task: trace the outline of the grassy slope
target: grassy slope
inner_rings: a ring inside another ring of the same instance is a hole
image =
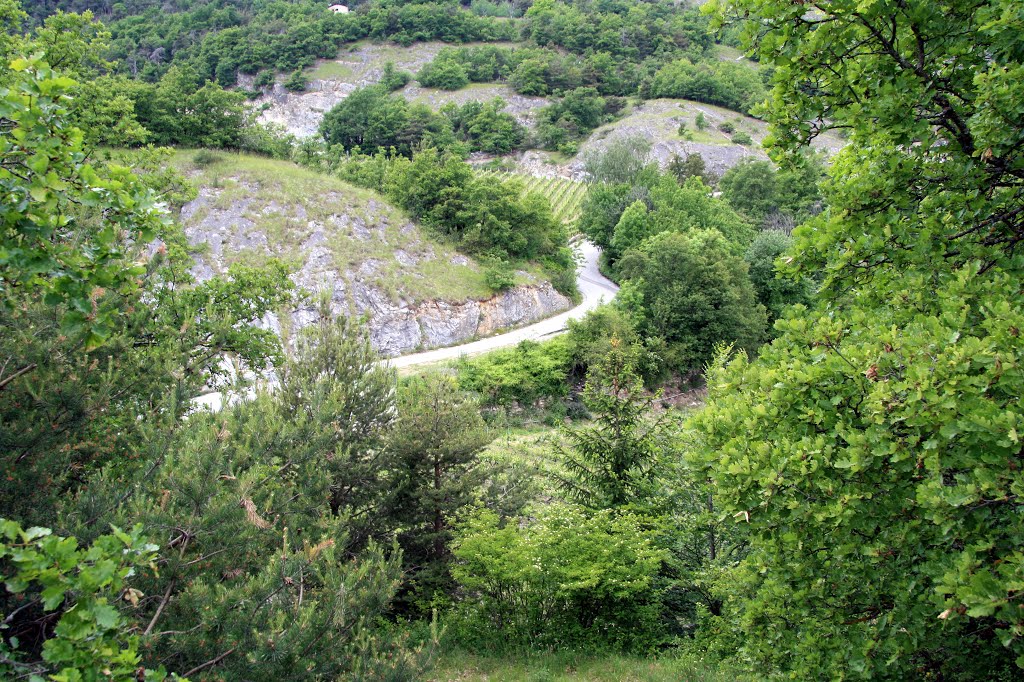
[[[300,246],[316,227],[322,226],[335,261],[333,265],[340,273],[358,271],[363,264],[372,263],[375,273],[358,275],[364,283],[375,285],[395,299],[418,301],[429,299],[461,300],[491,296],[482,272],[475,263],[465,266],[452,266],[451,261],[457,254],[452,247],[428,235],[398,209],[374,192],[304,169],[291,163],[244,155],[217,153],[217,162],[201,167],[194,164],[195,151],[180,151],[172,162],[212,197],[185,224],[186,228],[199,223],[213,210],[241,209],[243,216],[255,222],[255,229],[266,234],[271,250],[285,260],[300,263]],[[369,238],[359,238],[351,228],[340,228],[330,219],[342,215],[352,222],[361,222],[369,232]],[[265,252],[255,251],[226,254],[226,263],[266,258]],[[394,256],[399,249],[419,260],[415,266],[402,265]]]
[[[694,656],[673,657],[669,656],[658,659],[644,659],[611,655],[600,657],[587,657],[568,654],[539,654],[521,658],[488,657],[461,653],[450,653],[442,656],[436,667],[426,678],[432,682],[681,682],[731,682],[750,679]]]

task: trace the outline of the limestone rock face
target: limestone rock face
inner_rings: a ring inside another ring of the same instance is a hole
[[[461,254],[437,252],[443,247],[420,240],[412,223],[398,224],[373,200],[358,208],[329,207],[312,216],[300,205],[261,204],[255,198],[258,187],[238,183],[241,197],[227,196],[221,190],[203,187],[198,198],[183,207],[179,217],[190,244],[197,248],[191,275],[200,282],[225,272],[232,262],[276,256],[285,258],[295,269],[291,277],[298,287],[326,298],[332,315],[366,319],[372,346],[386,358],[421,350],[455,345],[508,328],[528,324],[570,308],[572,302],[546,282],[522,278],[530,282],[486,298],[453,300],[411,295],[400,282],[426,282],[425,276],[415,273],[413,281],[386,277],[396,269],[411,272],[419,263],[444,262],[445,273],[478,266]],[[284,321],[277,315],[268,315],[260,324],[280,334],[286,328],[290,335],[318,320],[319,310],[316,302],[306,302],[286,313]],[[357,258],[348,256],[360,245],[373,245],[375,250]],[[279,225],[285,219],[289,229],[285,230]]]

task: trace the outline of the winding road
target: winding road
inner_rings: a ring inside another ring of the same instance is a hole
[[[508,332],[459,345],[392,358],[386,361],[390,366],[401,369],[456,359],[463,356],[472,356],[515,345],[525,340],[538,340],[558,335],[566,330],[568,320],[581,318],[601,303],[611,301],[619,287],[601,274],[598,268],[600,249],[589,241],[578,242],[576,249],[581,258],[577,270],[577,284],[583,298],[580,304],[566,312]]]
[[[582,302],[570,310],[527,326],[504,333],[455,346],[437,349],[383,360],[388,366],[398,369],[403,369],[432,364],[467,356],[472,356],[515,345],[525,340],[539,340],[562,334],[567,328],[567,322],[571,319],[579,319],[602,303],[612,300],[619,287],[601,274],[598,268],[600,249],[590,242],[580,241],[575,248],[579,256],[577,271],[577,284],[582,296]],[[192,400],[195,408],[219,411],[223,403],[223,393],[211,392]],[[233,395],[231,400],[246,399],[255,394],[256,388],[251,386],[242,396]],[[262,381],[264,388],[274,389],[274,382]]]

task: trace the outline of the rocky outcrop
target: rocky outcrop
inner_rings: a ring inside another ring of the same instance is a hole
[[[419,265],[444,263],[444,272],[452,276],[478,268],[474,261],[421,237],[417,227],[372,198],[349,204],[327,194],[324,205],[279,204],[271,191],[257,183],[229,177],[226,189],[203,187],[198,197],[183,207],[179,217],[190,243],[197,248],[191,273],[200,282],[224,272],[233,261],[256,261],[269,256],[281,257],[295,266],[291,278],[299,288],[314,294],[313,301],[326,296],[332,314],[366,319],[372,344],[383,356],[392,357],[414,351],[455,345],[508,328],[531,323],[570,308],[572,302],[546,282],[529,282],[484,299],[440,300],[408,292],[408,282],[424,282],[428,276],[416,270]],[[292,333],[318,320],[318,303],[307,302],[286,313],[287,321],[270,314],[261,324],[281,334],[283,325]],[[371,246],[375,248],[354,260],[352,253]],[[414,280],[396,278],[396,269]]]
[[[547,283],[517,286],[487,299],[456,302],[431,299],[414,305],[394,304],[378,289],[355,282],[325,279],[321,285],[331,288],[330,307],[332,315],[352,316],[365,319],[369,330],[371,344],[383,357],[394,357],[416,351],[457,345],[481,336],[487,336],[506,329],[529,324],[568,309],[572,302]],[[319,318],[318,309],[310,304],[290,311],[288,324],[294,330],[310,325]],[[275,314],[263,320],[264,326],[280,334],[282,322]]]

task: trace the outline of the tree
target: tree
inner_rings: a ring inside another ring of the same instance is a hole
[[[617,184],[635,184],[640,174],[650,163],[651,142],[637,135],[632,137],[618,138],[608,143],[604,150],[588,152],[584,158],[584,169],[588,175],[590,181]]]
[[[131,633],[126,621],[115,606],[123,598],[136,606],[144,595],[128,583],[137,570],[154,569],[156,546],[145,543],[140,526],[127,533],[114,527],[111,534],[98,537],[89,547],[80,547],[75,539],[55,536],[49,529],[35,527],[25,530],[14,521],[4,520],[0,522],[0,572],[4,576],[6,590],[0,596],[5,617],[5,637],[0,643],[0,672],[10,679],[28,678],[41,680],[43,674],[55,679],[95,682],[106,679],[133,679],[158,682],[167,678],[163,669],[149,670],[139,666],[139,637]],[[25,651],[51,627],[53,633],[36,652]]]
[[[294,424],[307,428],[307,445],[318,448],[323,458],[321,465],[330,477],[329,511],[332,515],[346,517],[350,526],[349,535],[357,545],[374,533],[374,515],[383,503],[389,484],[386,480],[389,464],[384,442],[386,432],[395,419],[393,370],[382,367],[365,331],[344,317],[333,318],[325,303],[321,302],[319,320],[299,336],[295,353],[285,364],[281,373],[280,402],[285,417]]]
[[[647,205],[642,201],[638,200],[626,208],[615,227],[611,245],[614,249],[615,254],[623,254],[630,249],[637,246],[646,239],[652,236],[657,229],[651,216],[649,216]]]
[[[767,310],[769,329],[774,321],[782,317],[785,309],[792,305],[809,303],[811,298],[811,285],[805,280],[779,276],[775,263],[791,250],[792,240],[782,233],[775,231],[766,231],[758,234],[745,255],[749,268],[749,276],[756,292],[758,300]]]
[[[806,144],[828,129],[846,131],[851,143],[834,158],[827,191],[828,203],[845,208],[828,213],[809,231],[797,235],[797,250],[806,254],[793,265],[811,271],[825,269],[825,289],[838,291],[879,274],[886,277],[910,267],[933,271],[935,263],[946,262],[951,270],[977,260],[1009,266],[1024,232],[1024,213],[1020,212],[1023,156],[1019,142],[1024,112],[1013,101],[1014,84],[1024,68],[1015,35],[1020,10],[1012,0],[984,0],[975,5],[915,0],[896,6],[882,1],[863,8],[851,0],[830,4],[819,17],[804,14],[799,5],[776,2],[758,3],[739,0],[717,4],[732,11],[757,13],[758,21],[745,24],[747,43],[757,50],[763,63],[774,65],[771,99],[763,112],[772,126],[767,144],[778,161],[799,154]],[[858,234],[856,248],[847,248],[848,235]]]
[[[387,452],[385,439],[395,418],[394,374],[377,363],[364,334],[344,322],[325,319],[304,332],[282,372],[279,391],[259,394],[215,414],[194,413],[187,421],[155,433],[146,443],[145,468],[127,476],[110,467],[69,504],[64,518],[82,537],[111,521],[141,523],[159,545],[159,570],[140,575],[137,587],[148,596],[132,613],[146,661],[160,661],[177,670],[236,679],[412,679],[423,665],[423,652],[380,624],[402,581],[401,553],[378,545],[394,536],[386,502],[399,479],[399,465]]]
[[[818,189],[821,171],[820,163],[815,156],[796,158],[797,165],[775,170],[768,161],[745,159],[724,173],[718,184],[724,198],[737,210],[754,222],[766,226],[773,218],[777,221],[779,216],[786,216],[790,225],[799,224],[819,210],[820,195]]]
[[[980,275],[977,268],[935,291],[924,277],[906,282],[893,305],[852,307],[777,322],[779,336],[754,364],[742,358],[708,373],[709,403],[693,420],[701,443],[698,462],[714,480],[722,513],[749,527],[752,554],[722,586],[722,595],[747,637],[737,645],[760,666],[778,667],[798,677],[838,676],[850,670],[864,678],[901,679],[926,673],[978,680],[1013,677],[1013,660],[1021,653],[1019,595],[1022,532],[1015,492],[1021,484],[1019,373],[1023,358],[1017,331],[1024,320],[1005,292],[1020,296],[1020,286],[1005,276]]]
[[[754,363],[742,357],[711,369],[709,407],[693,421],[703,441],[701,460],[717,489],[723,512],[749,525],[751,552],[725,586],[732,623],[743,623],[742,655],[794,677],[1011,679],[1024,664],[1024,622],[1021,615],[1021,486],[1020,329],[1022,206],[1022,109],[1009,94],[1024,70],[1014,27],[1021,14],[1017,3],[995,0],[972,4],[923,2],[818,4],[814,13],[786,2],[734,0],[731,9],[751,13],[746,35],[764,63],[774,66],[772,104],[763,111],[772,123],[772,153],[782,164],[826,128],[846,129],[851,143],[835,158],[826,187],[829,210],[795,233],[795,250],[787,271],[824,274],[820,308],[776,324],[779,336]]]
[[[455,380],[435,374],[431,374],[406,381],[399,391],[397,421],[389,442],[400,471],[393,503],[396,521],[404,530],[399,537],[406,563],[410,568],[410,581],[418,601],[425,606],[430,604],[436,593],[450,589],[449,565],[451,561],[450,547],[454,516],[473,499],[473,493],[482,483],[487,473],[477,456],[492,439],[479,413],[479,405],[467,395],[459,391]]]
[[[461,64],[456,59],[440,57],[425,65],[417,77],[421,85],[425,87],[432,87],[447,90],[458,90],[469,84],[469,77]]]
[[[0,141],[0,271],[0,292],[5,306],[10,306],[18,292],[43,294],[50,305],[61,305],[63,333],[86,337],[88,346],[96,346],[111,334],[114,310],[98,302],[105,290],[126,294],[134,290],[145,268],[136,262],[139,248],[161,232],[166,220],[155,196],[124,167],[110,167],[100,170],[84,161],[83,132],[67,124],[67,94],[74,82],[34,60],[17,60],[10,65],[14,73],[12,86],[0,92],[0,120],[6,133]],[[11,375],[0,378],[5,386]]]
[[[684,184],[687,179],[694,177],[700,178],[705,185],[711,186],[715,183],[716,179],[715,175],[708,170],[702,155],[696,152],[686,154],[685,159],[681,158],[677,155],[672,158],[667,169],[677,180],[680,184]]]
[[[666,361],[669,367],[682,372],[698,369],[713,357],[716,346],[725,343],[753,351],[763,341],[766,319],[764,308],[758,303],[748,275],[746,263],[738,256],[731,254],[727,241],[715,230],[695,230],[687,234],[664,232],[646,241],[638,248],[627,253],[620,263],[620,272],[628,284],[621,303],[638,318],[641,333],[664,340],[667,345]]]
[[[563,430],[565,444],[555,447],[565,473],[556,475],[556,483],[563,494],[569,499],[591,509],[613,509],[634,506],[643,509],[649,504],[650,483],[654,476],[662,451],[663,426],[664,416],[651,418],[652,406],[659,396],[645,397],[642,383],[636,373],[637,349],[625,346],[620,339],[612,339],[610,352],[590,369],[584,393],[584,401],[589,410],[595,414],[595,425]]]

